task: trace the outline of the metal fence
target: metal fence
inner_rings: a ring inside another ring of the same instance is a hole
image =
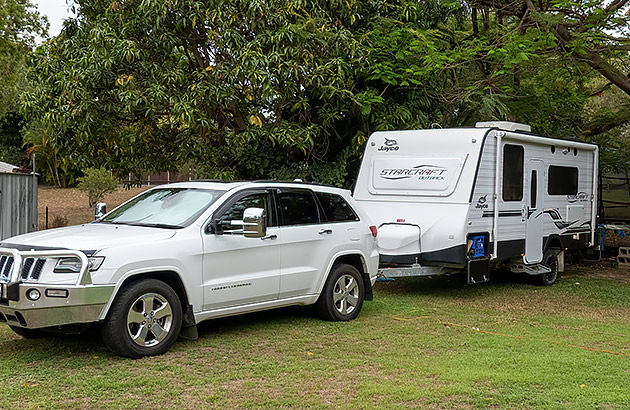
[[[176,172],[142,172],[139,178],[135,177],[130,174],[125,178],[123,179],[123,183],[128,184],[132,184],[134,183],[142,185],[149,185],[147,186],[166,184],[176,182],[180,182],[189,181],[192,179],[190,176],[181,174]]]
[[[13,236],[37,230],[37,176],[34,174],[15,173],[4,173],[0,172],[0,240]]]

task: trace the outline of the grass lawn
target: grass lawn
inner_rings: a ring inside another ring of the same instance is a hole
[[[309,308],[291,308],[201,323],[199,341],[181,341],[166,355],[138,360],[120,358],[108,353],[96,335],[25,340],[13,334],[7,326],[0,326],[0,409],[70,409],[330,408],[521,409],[630,409],[630,270],[626,280],[621,270],[611,278],[591,274],[585,267],[567,273],[554,287],[543,288],[495,277],[493,283],[464,287],[457,278],[411,278],[375,284],[375,300],[366,303],[358,320],[346,323],[320,322]]]

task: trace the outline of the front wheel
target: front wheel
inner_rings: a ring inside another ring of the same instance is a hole
[[[108,314],[101,331],[103,341],[114,353],[132,358],[164,354],[177,340],[182,325],[182,307],[178,296],[174,290],[164,282],[154,279],[144,279],[133,283],[119,292]]]
[[[346,321],[351,320],[357,317],[361,309],[365,295],[365,287],[362,276],[356,268],[350,265],[344,264],[338,264],[333,267],[325,284],[316,305],[319,316],[323,319],[334,321]]]
[[[549,286],[553,285],[556,281],[558,277],[558,251],[555,249],[547,249],[544,253],[542,261],[542,265],[543,265],[551,269],[551,271],[547,273],[543,273],[537,277],[539,285],[544,286]]]

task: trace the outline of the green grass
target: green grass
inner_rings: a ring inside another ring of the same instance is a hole
[[[68,409],[322,408],[523,409],[630,409],[630,285],[622,280],[601,279],[589,274],[571,274],[552,287],[544,288],[498,278],[492,283],[471,287],[463,286],[457,278],[412,278],[376,284],[374,301],[366,303],[358,319],[344,324],[318,321],[310,308],[291,308],[201,323],[199,341],[179,341],[169,354],[135,361],[114,356],[104,348],[97,335],[24,340],[0,325],[0,409]]]

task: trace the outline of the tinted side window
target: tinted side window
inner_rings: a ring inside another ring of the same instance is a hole
[[[574,167],[550,166],[548,174],[548,194],[553,195],[575,195],[578,191],[578,169]]]
[[[502,197],[504,201],[521,201],[523,197],[523,175],[524,151],[523,146],[506,144],[503,151],[503,176]]]
[[[282,218],[282,225],[300,225],[315,224],[319,223],[319,218],[317,205],[314,197],[310,191],[298,192],[291,191],[287,192],[279,192],[279,199]]]
[[[246,196],[242,198],[230,206],[222,215],[219,220],[220,229],[224,232],[242,231],[243,227],[242,224],[233,225],[230,221],[242,221],[245,209],[250,208],[263,208],[267,217],[268,226],[271,226],[270,219],[269,198],[268,194],[259,193],[261,194],[254,194]]]
[[[335,194],[317,192],[316,195],[323,209],[327,221],[332,222],[355,221],[360,220],[352,208],[342,196]]]

